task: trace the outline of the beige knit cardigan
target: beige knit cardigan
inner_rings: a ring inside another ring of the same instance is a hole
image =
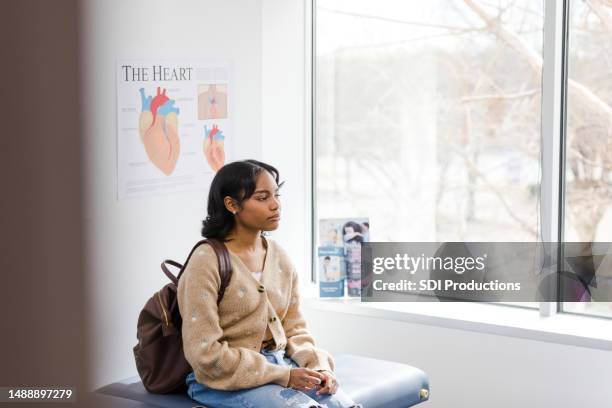
[[[262,237],[267,252],[260,282],[255,278],[237,255],[230,252],[233,271],[232,277],[221,302],[217,305],[220,280],[216,255],[210,245],[202,245],[193,254],[179,281],[177,295],[179,308],[182,318],[182,336],[185,357],[193,369],[196,380],[212,388],[222,390],[233,390],[249,388],[269,383],[274,383],[287,387],[291,368],[270,363],[259,352],[267,334],[273,338],[277,349],[285,348],[285,355],[290,357],[302,367],[318,370],[334,370],[334,362],[332,356],[324,350],[317,348],[299,308],[300,303],[298,275],[286,252],[272,239]]]

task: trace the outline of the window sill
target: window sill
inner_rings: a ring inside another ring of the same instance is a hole
[[[301,303],[303,307],[320,310],[359,315],[398,321],[492,334],[603,350],[612,351],[612,319],[566,314],[557,314],[550,317],[541,317],[537,310],[503,305],[480,303],[468,303],[400,302],[361,302],[359,298],[330,298],[304,297]]]

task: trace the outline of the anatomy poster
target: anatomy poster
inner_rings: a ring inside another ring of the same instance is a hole
[[[231,67],[228,62],[207,60],[123,60],[117,62],[118,150],[118,199],[122,199],[179,192],[204,190],[216,171],[229,161],[228,146],[232,145],[231,78]]]

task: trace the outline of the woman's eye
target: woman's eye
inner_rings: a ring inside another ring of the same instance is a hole
[[[268,196],[264,197],[257,197],[256,199],[259,201],[265,201],[270,197]],[[274,196],[278,198],[279,196],[280,198],[281,194],[275,194]]]

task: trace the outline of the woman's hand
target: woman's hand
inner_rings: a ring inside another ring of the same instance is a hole
[[[339,386],[334,374],[331,371],[323,370],[318,373],[325,376],[325,380],[321,389],[317,391],[317,395],[328,394],[335,394]]]
[[[306,368],[292,368],[290,371],[289,387],[303,391],[307,391],[320,384],[326,379],[326,376],[322,373]]]

